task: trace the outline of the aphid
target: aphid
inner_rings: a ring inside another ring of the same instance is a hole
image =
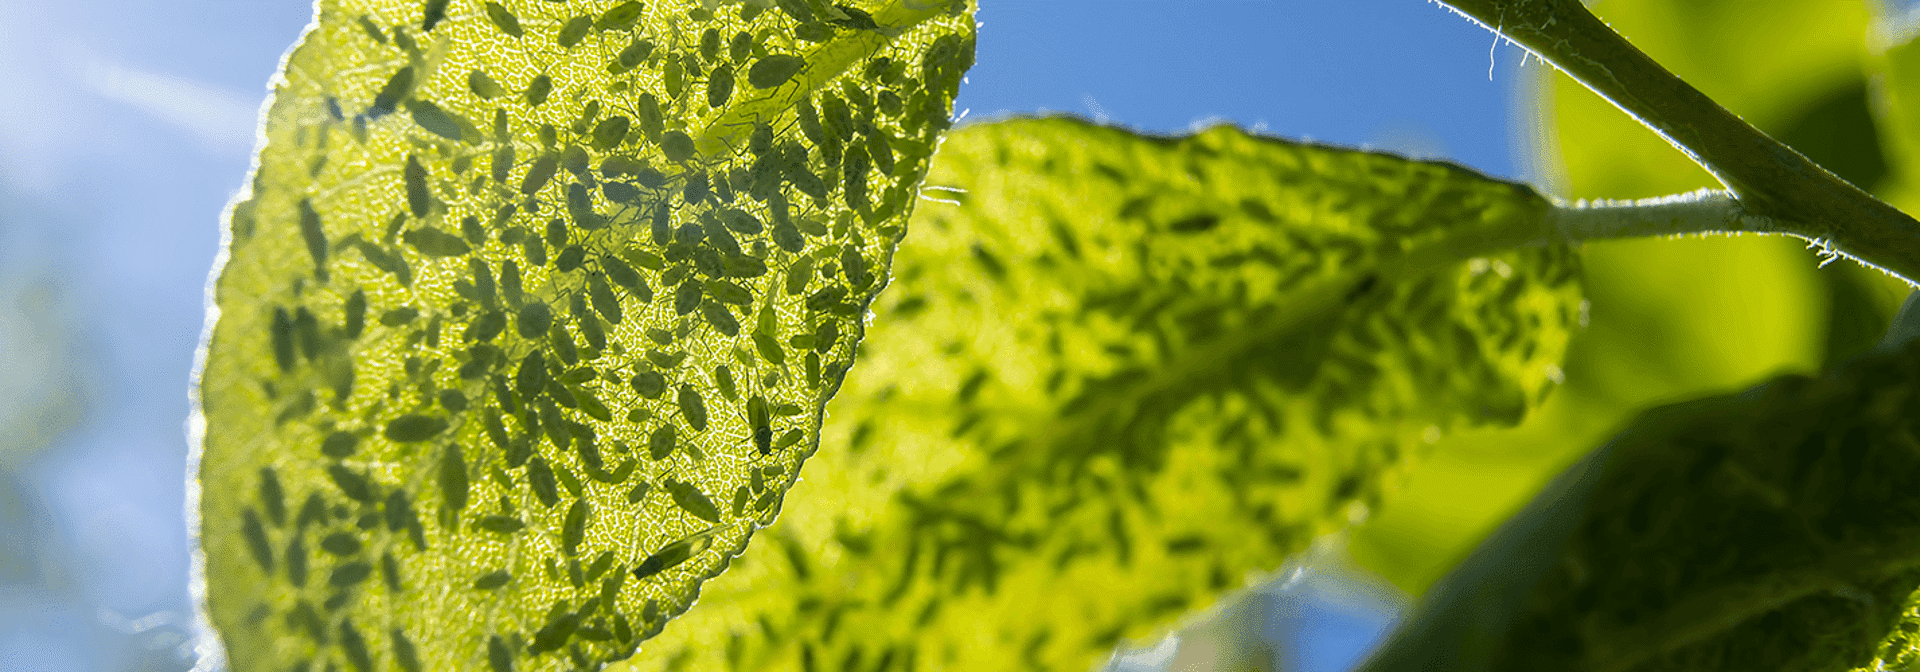
[[[569,508],[564,519],[562,534],[563,547],[566,555],[572,556],[577,554],[577,549],[584,538],[589,510],[589,506],[586,500],[580,499],[575,501]]]
[[[870,14],[864,11],[845,4],[837,4],[833,6],[847,17],[843,19],[828,18],[828,22],[844,28],[866,30],[878,30],[879,27]]]
[[[707,84],[707,100],[709,107],[718,109],[725,106],[730,99],[735,83],[735,78],[732,64],[723,63],[709,72]]]
[[[525,195],[531,196],[540,191],[555,174],[559,166],[559,157],[552,154],[543,154],[532,163],[523,179],[521,186],[521,192]]]
[[[281,371],[290,371],[295,362],[295,348],[293,340],[293,322],[291,317],[284,307],[276,307],[274,313],[270,332],[276,364]]]
[[[882,115],[889,117],[896,117],[901,114],[903,107],[903,101],[894,91],[882,89],[877,96],[877,106]]]
[[[403,672],[421,672],[421,666],[414,646],[401,629],[395,628],[390,631],[390,635],[393,645],[396,661]]]
[[[395,489],[388,497],[384,505],[385,521],[389,530],[396,532],[412,528],[418,524],[417,517],[412,507],[410,498],[405,490]]]
[[[395,111],[402,100],[413,90],[414,72],[410,65],[399,69],[383,86],[366,112],[366,117],[371,120],[376,120]]]
[[[302,199],[299,204],[301,231],[308,250],[315,263],[315,277],[323,282],[327,279],[326,260],[328,252],[328,242],[325,237],[320,218],[308,199]]]
[[[530,340],[539,338],[547,333],[553,322],[552,310],[545,302],[533,300],[525,303],[519,310],[516,316],[516,330],[521,337]]]
[[[485,231],[482,227],[478,218],[473,216],[466,216],[460,221],[461,235],[470,245],[477,246],[483,245],[486,239]],[[491,276],[487,281],[491,286]]]
[[[605,10],[593,23],[594,28],[601,31],[616,30],[626,30],[630,28],[637,22],[641,15],[644,7],[642,3],[637,0],[630,0]]]
[[[809,386],[815,388],[819,387],[820,383],[820,363],[818,354],[814,352],[810,352],[806,354],[805,363],[805,371]]]
[[[719,217],[729,229],[742,234],[753,235],[761,233],[764,229],[763,223],[752,214],[737,208],[726,208],[720,212]]]
[[[339,565],[330,574],[329,583],[336,588],[349,588],[358,584],[372,574],[372,567],[369,563],[356,561]],[[360,669],[368,669],[364,667]]]
[[[723,334],[729,337],[738,336],[741,326],[724,304],[713,302],[704,302],[699,306],[703,319]]]
[[[320,544],[322,550],[338,556],[349,556],[357,554],[362,549],[362,544],[356,535],[348,532],[335,532],[324,537]]]
[[[476,69],[467,74],[467,84],[471,92],[483,99],[492,99],[506,94],[505,88],[483,71]]]
[[[630,129],[631,123],[627,117],[621,116],[614,116],[601,121],[595,125],[592,134],[591,145],[595,150],[605,151],[617,146],[624,140]]]
[[[550,76],[543,74],[537,76],[531,80],[525,94],[525,100],[528,105],[537,107],[544,104],[552,90],[552,80]]]
[[[699,52],[703,60],[711,62],[717,59],[720,46],[720,36],[717,28],[708,28],[700,35]]]
[[[527,261],[536,268],[545,266],[547,261],[545,245],[538,236],[529,236],[522,242],[522,252]]]
[[[589,298],[595,311],[610,322],[616,325],[621,323],[623,315],[620,303],[601,273],[590,273],[588,279]]]
[[[301,355],[310,360],[315,358],[319,344],[318,324],[316,319],[305,306],[296,309],[292,322],[292,329],[295,342]]]
[[[481,576],[474,581],[473,588],[479,590],[492,590],[503,586],[512,581],[512,575],[506,570],[500,569]]]
[[[639,292],[644,285],[643,279],[626,262],[611,256],[600,258],[600,265],[607,278],[630,291]]]
[[[671,453],[676,444],[676,432],[673,424],[663,424],[650,433],[648,441],[649,457],[656,462],[663,459]]]
[[[297,530],[302,531],[310,524],[317,524],[326,522],[328,518],[325,504],[318,492],[310,493],[296,518],[295,525]]]
[[[447,429],[449,425],[445,418],[415,414],[407,414],[389,422],[386,427],[384,434],[387,439],[399,443],[410,443],[424,441],[437,435]]]
[[[688,354],[682,351],[669,354],[657,350],[649,350],[646,356],[649,361],[659,368],[670,370],[678,367]]]
[[[513,672],[512,655],[503,639],[498,635],[492,635],[488,642],[488,654],[490,666],[493,672]]]
[[[388,40],[386,36],[375,23],[372,22],[369,17],[363,15],[357,18],[357,23],[370,38],[382,45],[387,44]]]
[[[593,21],[591,17],[583,15],[574,17],[563,24],[556,35],[556,42],[564,48],[571,48],[584,39],[593,26]]]
[[[486,409],[484,426],[486,434],[491,442],[498,448],[504,450],[508,447],[509,439],[499,409],[490,407]]]
[[[707,173],[684,173],[685,184],[680,191],[680,197],[689,205],[698,205],[707,202],[707,196],[712,196],[712,185],[707,180]]]
[[[817,327],[814,335],[815,345],[815,351],[821,354],[826,354],[836,344],[839,334],[839,327],[837,321],[829,320],[822,323]]]
[[[805,302],[807,309],[816,312],[823,311],[839,304],[847,295],[847,291],[845,287],[838,285],[831,285],[809,295]]]
[[[747,487],[743,485],[736,488],[731,503],[731,514],[737,517],[741,515],[746,504],[749,501],[750,495]]]
[[[284,555],[287,564],[288,580],[296,587],[304,587],[307,577],[307,558],[301,536],[296,533],[289,543]]]
[[[666,71],[660,74],[661,83],[666,85],[666,98],[673,100],[680,100],[680,92],[687,82],[687,73],[685,73],[685,67],[680,60],[669,55],[666,59]]]
[[[452,115],[433,103],[427,101],[413,100],[406,103],[410,115],[417,125],[435,134],[452,141],[461,141],[464,136],[462,125]]]
[[[264,572],[271,574],[274,568],[272,549],[265,530],[258,516],[252,508],[248,508],[243,511],[242,532],[247,541],[249,549],[254,558],[262,568]]]
[[[521,396],[530,396],[545,388],[547,381],[547,374],[543,354],[538,351],[534,351],[523,360],[515,375],[515,389]]]
[[[796,259],[793,265],[789,267],[784,288],[787,295],[796,295],[804,291],[813,273],[814,260],[809,256],[803,256]]]
[[[524,32],[516,16],[498,2],[485,2],[485,10],[490,22],[503,32],[513,37],[519,38],[523,36]]]
[[[882,174],[892,176],[895,164],[889,137],[884,130],[869,125],[864,132],[867,142],[868,154]]]
[[[487,343],[494,339],[504,330],[506,323],[506,316],[498,310],[491,310],[482,314],[471,323],[468,329],[463,335],[463,340],[476,341],[483,343]]]
[[[847,206],[856,212],[867,213],[871,208],[868,195],[868,174],[870,163],[866,148],[862,145],[855,145],[847,150],[844,159],[843,167],[845,194]]]
[[[720,301],[734,305],[745,306],[750,306],[754,298],[749,291],[730,281],[717,279],[704,282],[704,287],[707,294]]]
[[[707,427],[708,416],[706,406],[701,395],[693,386],[684,383],[680,386],[677,396],[676,402],[683,418],[694,431],[704,431]]]
[[[636,174],[646,166],[642,162],[631,157],[615,155],[603,159],[600,166],[602,177],[610,179]]]
[[[653,41],[641,39],[635,39],[617,55],[618,70],[612,74],[619,74],[637,66],[651,55],[655,47]]]
[[[637,393],[648,399],[656,399],[665,391],[665,383],[664,378],[661,374],[651,371],[643,371],[632,376],[630,383]]]
[[[341,646],[348,661],[358,672],[372,672],[373,668],[372,660],[364,640],[354,627],[350,618],[344,618],[339,629]]]
[[[585,260],[585,250],[581,246],[573,245],[562,250],[555,260],[555,268],[562,272],[571,272],[581,267]]]
[[[643,92],[636,101],[634,110],[643,131],[650,140],[659,141],[663,133],[664,118],[661,111],[658,100],[651,92]],[[669,67],[669,73],[673,72],[675,68]]]
[[[268,519],[277,527],[285,524],[286,509],[283,491],[273,468],[264,466],[261,470],[261,481],[259,487],[258,494],[266,511]]]
[[[579,329],[583,337],[587,339],[591,352],[587,355],[586,359],[596,359],[599,353],[607,348],[607,341],[604,329],[598,318],[589,317],[580,320]]]
[[[771,441],[770,416],[766,399],[758,394],[749,399],[747,406],[749,425],[752,429],[755,446],[762,455],[770,455]]]
[[[556,322],[550,327],[549,336],[549,342],[553,347],[554,354],[567,366],[575,366],[578,362],[578,356],[577,347],[570,334],[562,323]],[[566,399],[571,402],[571,395],[562,388],[558,393],[550,388],[548,392],[557,399]],[[574,408],[576,404],[568,403],[568,408]]]
[[[771,233],[772,240],[779,248],[788,252],[797,254],[803,250],[805,241],[797,227],[789,221],[779,221],[774,226]],[[800,261],[810,264],[810,259],[804,258]]]
[[[502,515],[488,515],[481,518],[475,522],[474,527],[483,530],[501,534],[510,534],[525,528],[525,523],[517,517]]]
[[[456,444],[449,444],[443,452],[439,461],[436,478],[445,511],[455,514],[464,509],[468,502],[469,486],[467,467],[460,446]],[[494,424],[498,424],[497,416],[490,416]],[[448,517],[449,524],[453,518]]]
[[[629,490],[625,498],[628,503],[632,504],[636,504],[642,501],[651,488],[650,484],[643,481]]]
[[[654,244],[660,246],[667,246],[672,239],[673,231],[670,225],[670,211],[664,201],[655,206],[650,223],[650,231]]]
[[[553,472],[546,461],[536,456],[529,460],[526,467],[529,484],[536,496],[543,506],[550,507],[559,502],[558,484]]]
[[[686,315],[701,305],[704,294],[701,284],[697,280],[689,278],[678,286],[675,291],[675,303],[674,308],[677,315]],[[291,366],[291,349],[289,346],[288,363],[283,369]]]
[[[709,212],[702,214],[700,219],[707,242],[719,251],[733,253],[739,253],[741,248],[737,240],[718,219]]]
[[[333,464],[328,469],[328,473],[331,479],[342,492],[351,499],[358,501],[371,503],[376,501],[371,484],[361,475],[340,464]]]
[[[365,324],[366,298],[364,290],[356,289],[354,293],[348,297],[344,304],[345,324],[345,333],[349,339],[358,338],[364,331]]]
[[[431,349],[438,348],[442,324],[442,316],[436,314],[430,318],[427,326],[424,330],[424,341],[427,348]],[[437,366],[438,362],[436,359],[435,363]]]
[[[695,144],[691,137],[683,131],[675,130],[666,132],[662,135],[660,143],[663,154],[669,161],[683,162],[693,158],[695,151]]]
[[[785,361],[784,351],[779,344],[776,339],[762,332],[756,331],[752,336],[757,350],[761,357],[776,366],[784,365]]]
[[[855,245],[849,245],[842,249],[840,257],[841,264],[850,283],[859,288],[866,288],[873,280],[864,257]]]
[[[435,258],[464,255],[471,251],[471,247],[459,236],[431,227],[424,227],[419,229],[410,230],[402,235],[402,240],[426,256]]]
[[[669,479],[663,484],[677,505],[688,513],[711,523],[718,523],[720,518],[718,508],[708,496],[696,485]]]
[[[716,387],[728,401],[737,401],[737,392],[731,370],[725,365],[720,365],[715,368]]]

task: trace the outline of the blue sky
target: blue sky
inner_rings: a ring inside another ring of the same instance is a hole
[[[182,634],[189,614],[183,478],[188,375],[201,326],[203,286],[218,245],[219,214],[245,176],[254,136],[252,122],[280,56],[311,16],[310,4],[288,0],[0,0],[0,175],[0,434],[0,592],[0,670],[162,670],[183,668]],[[1517,175],[1510,132],[1519,52],[1427,0],[982,0],[978,61],[957,105],[974,121],[1005,112],[1065,111],[1147,130],[1176,132],[1216,118],[1255,127],[1272,134],[1445,157],[1494,174]]]

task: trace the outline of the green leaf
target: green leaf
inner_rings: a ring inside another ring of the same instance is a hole
[[[1782,372],[1816,373],[1857,353],[1858,336],[1877,337],[1908,291],[1904,282],[1843,260],[1823,266],[1803,241],[1783,236],[1734,235],[1592,241],[1582,246],[1586,293],[1592,303],[1591,322],[1566,362],[1567,387],[1516,433],[1488,432],[1443,442],[1396,504],[1355,532],[1351,548],[1359,561],[1415,595],[1442,575],[1555,474],[1649,406],[1750,387]],[[1670,70],[1759,128],[1864,187],[1876,180],[1847,166],[1871,162],[1873,147],[1857,145],[1862,128],[1833,122],[1865,115],[1844,109],[1863,82],[1869,9],[1864,3],[1808,3],[1797,0],[1608,0],[1592,4],[1595,12]],[[1547,172],[1565,176],[1553,193],[1569,199],[1620,199],[1653,197],[1720,185],[1709,174],[1635,119],[1551,67],[1520,71],[1539,98],[1526,104],[1542,131],[1536,159]]]
[[[1014,119],[957,130],[942,145],[924,204],[894,262],[895,287],[876,302],[874,327],[823,432],[823,449],[782,520],[743,555],[740,568],[706,587],[702,605],[644,649],[634,669],[928,669],[1087,669],[1122,639],[1146,635],[1235,588],[1381,500],[1409,458],[1457,426],[1515,423],[1545,393],[1580,311],[1574,257],[1561,246],[1489,253],[1531,235],[1551,206],[1527,187],[1489,179],[1456,166],[1257,137],[1223,126],[1180,138],[1145,137],[1070,119]]]
[[[1913,634],[1893,626],[1920,580],[1920,501],[1911,496],[1920,485],[1920,342],[1863,356],[1822,379],[1787,374],[1737,396],[1716,397],[1649,411],[1614,440],[1566,473],[1501,529],[1432,592],[1365,670],[1781,670],[1906,669],[1872,665],[1875,648],[1892,631],[1894,648]]]
[[[474,3],[326,0],[278,80],[251,189],[233,208],[200,390],[205,435],[197,468],[208,609],[236,670],[324,669],[525,670],[588,668],[627,656],[688,605],[779,509],[865,329],[860,316],[881,286],[932,146],[946,126],[959,77],[971,63],[973,22],[964,3],[863,3],[874,25],[849,29],[744,5],[686,1],[554,3],[528,0]],[[777,86],[708,96],[714,72],[746,67],[773,52],[805,61]],[[854,106],[846,134],[804,134],[795,120],[844,97],[906,101],[902,106]],[[702,56],[693,47],[702,31],[727,34],[739,48]],[[876,137],[905,149],[886,164],[872,160]],[[866,267],[827,267],[851,255]]]

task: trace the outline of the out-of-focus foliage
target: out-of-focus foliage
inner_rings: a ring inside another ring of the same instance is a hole
[[[1913,561],[1920,523],[1920,439],[1920,341],[1856,359],[1819,379],[1787,374],[1740,395],[1704,399],[1652,410],[1538,497],[1444,582],[1366,669],[1380,671],[1446,669],[1535,670],[1548,669],[1682,671],[1887,669],[1869,661],[1920,580]]]
[[[861,337],[866,306],[888,277],[887,266],[962,74],[971,63],[973,22],[966,2],[769,3],[327,0],[278,80],[250,193],[234,206],[201,387],[206,435],[198,475],[208,606],[236,669],[527,670],[589,668],[625,657],[680,611],[778,510]]]
[[[1583,246],[1591,322],[1569,349],[1566,387],[1519,429],[1463,433],[1445,440],[1396,501],[1354,535],[1354,556],[1411,592],[1419,593],[1558,470],[1603,441],[1635,412],[1649,405],[1740,389],[1780,371],[1816,373],[1865,350],[1882,332],[1907,291],[1901,283],[1843,260],[1823,266],[1801,241],[1783,237],[1742,236],[1593,242]],[[1868,90],[1867,9],[1854,2],[1640,0],[1602,0],[1593,10],[1663,65],[1748,120],[1864,188],[1892,185],[1873,124]],[[1524,102],[1564,160],[1563,197],[1625,199],[1657,196],[1717,185],[1712,177],[1658,136],[1582,86],[1546,68],[1523,74],[1541,86],[1540,99]]]
[[[1527,188],[1488,179],[1456,166],[1257,137],[1223,126],[1179,138],[1146,137],[1070,119],[1006,119],[950,134],[929,177],[929,197],[952,200],[920,207],[896,259],[894,285],[875,305],[874,326],[823,431],[822,449],[781,520],[725,575],[707,586],[700,606],[643,648],[634,669],[1087,669],[1122,639],[1147,635],[1303,549],[1316,534],[1344,526],[1358,505],[1377,505],[1411,457],[1454,428],[1515,422],[1544,395],[1578,316],[1579,293],[1570,256],[1559,246],[1488,252],[1528,238],[1548,204]]]

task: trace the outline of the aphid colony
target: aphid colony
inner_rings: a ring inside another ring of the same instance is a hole
[[[846,367],[861,317],[936,135],[942,129],[971,43],[948,35],[921,59],[864,58],[843,75],[809,70],[816,45],[881,27],[853,6],[781,0],[775,13],[742,3],[738,20],[628,1],[568,17],[572,7],[483,2],[477,11],[429,0],[413,25],[390,25],[372,14],[352,17],[345,47],[405,58],[379,67],[364,108],[331,93],[308,93],[307,106],[325,104],[321,123],[296,131],[305,178],[343,186],[298,197],[289,217],[308,258],[253,343],[274,362],[264,387],[283,432],[317,437],[262,467],[234,525],[256,567],[295,595],[268,622],[318,647],[306,663],[355,669],[423,669],[416,632],[370,629],[355,605],[404,598],[417,554],[498,557],[509,547],[522,559],[477,569],[468,585],[476,600],[495,601],[528,578],[571,585],[575,593],[544,608],[546,615],[475,642],[494,670],[518,669],[525,657],[559,652],[580,668],[622,657],[686,605],[684,584],[712,571],[714,562],[691,562],[770,518],[822,403]],[[601,58],[610,81],[580,89],[554,73],[450,66],[476,57],[446,55],[447,33],[477,26],[539,58]],[[285,487],[287,470],[318,470],[327,486],[308,493]],[[335,215],[360,199],[392,205],[376,222]]]

